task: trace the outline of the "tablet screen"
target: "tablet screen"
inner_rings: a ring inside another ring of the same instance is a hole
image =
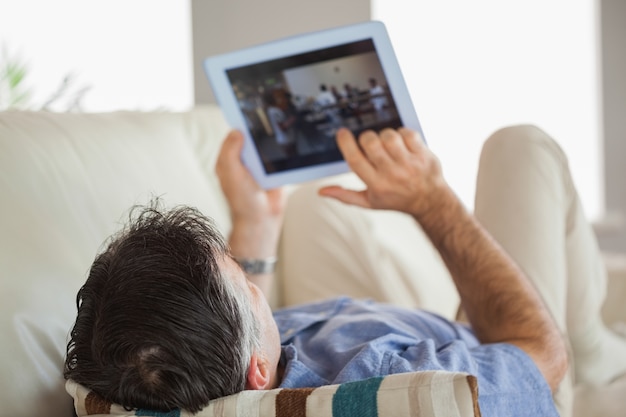
[[[335,133],[339,127],[347,127],[356,135],[367,129],[378,131],[386,127],[397,128],[403,125],[373,41],[369,38],[330,47],[233,68],[226,69],[227,77],[265,170],[268,174],[343,160],[335,142]]]

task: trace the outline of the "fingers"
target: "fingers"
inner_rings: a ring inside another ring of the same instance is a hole
[[[319,195],[333,198],[341,202],[366,208],[394,209],[408,213],[414,211],[414,202],[428,184],[428,178],[437,173],[429,169],[429,154],[419,134],[408,129],[385,129],[378,134],[372,131],[364,131],[357,141],[349,130],[341,129],[337,136],[338,145],[346,161],[352,170],[365,183],[366,189],[362,191],[351,191],[338,186],[321,188]]]
[[[380,139],[385,149],[394,161],[398,162],[402,162],[411,154],[422,153],[425,145],[421,136],[418,132],[405,128],[401,128],[396,131],[392,129],[384,129],[380,134]]]
[[[375,178],[379,169],[386,169],[405,163],[416,154],[422,153],[425,145],[421,138],[420,134],[409,129],[403,128],[396,130],[388,128],[378,134],[373,131],[365,131],[359,136],[358,143],[351,132],[346,129],[340,129],[337,134],[338,145],[346,161],[352,170],[363,180],[367,183]]]
[[[391,129],[384,129],[380,134],[380,140],[392,163],[404,162],[411,152],[406,143],[406,141],[399,131]]]
[[[371,163],[361,150],[355,139],[353,134],[348,129],[342,128],[337,133],[337,144],[345,160],[354,173],[367,183],[367,181],[375,177],[375,170]]]
[[[402,137],[399,133],[392,129],[386,129],[382,131],[380,135],[370,130],[364,132],[359,136],[358,143],[351,132],[346,129],[340,129],[337,134],[338,145],[346,161],[352,170],[362,179],[367,182],[369,179],[373,179],[378,169],[404,161],[407,155],[407,150]]]
[[[414,153],[421,152],[425,146],[425,142],[419,133],[415,131],[405,128],[399,128],[398,131],[406,147],[409,151]]]

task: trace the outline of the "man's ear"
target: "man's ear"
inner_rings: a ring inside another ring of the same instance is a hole
[[[255,352],[251,357],[250,364],[247,374],[246,385],[246,389],[251,390],[260,390],[269,389],[271,382],[271,373],[266,359]]]

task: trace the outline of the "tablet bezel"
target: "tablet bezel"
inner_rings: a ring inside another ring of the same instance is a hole
[[[387,85],[394,102],[403,126],[419,131],[423,135],[421,127],[384,24],[378,21],[369,21],[363,23],[299,35],[207,58],[204,61],[204,68],[216,98],[228,123],[232,128],[240,130],[244,135],[245,141],[241,159],[262,188],[269,189],[288,184],[293,184],[348,172],[349,168],[344,160],[329,162],[270,173],[266,172],[252,136],[248,128],[227,74],[229,70],[319,50],[358,41],[371,39],[386,78]]]

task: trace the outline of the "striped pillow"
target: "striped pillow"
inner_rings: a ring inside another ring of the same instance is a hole
[[[316,388],[286,389],[276,389],[264,391],[244,391],[240,393],[211,401],[207,406],[195,415],[183,410],[174,410],[166,413],[139,409],[129,411],[120,406],[106,401],[84,387],[72,381],[67,381],[66,390],[73,398],[78,417],[93,416],[216,417],[249,417],[253,416],[274,417],[363,417],[396,416],[435,417],[480,417],[477,396],[477,382],[475,377],[467,374],[439,371],[428,371],[399,374]]]

